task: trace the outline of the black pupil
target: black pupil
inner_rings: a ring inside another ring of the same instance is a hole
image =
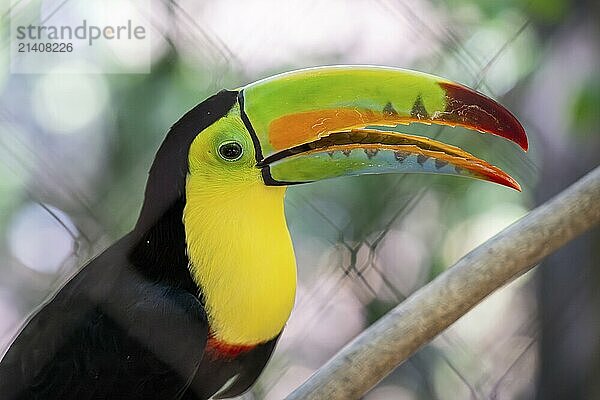
[[[232,143],[227,143],[222,145],[219,149],[219,152],[223,158],[230,160],[234,160],[238,158],[239,158],[242,153],[242,148],[240,144],[236,142],[230,142]]]

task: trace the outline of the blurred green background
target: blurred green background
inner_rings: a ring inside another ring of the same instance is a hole
[[[295,310],[272,361],[247,398],[281,399],[360,331],[466,253],[600,163],[600,4],[596,1],[538,0],[524,1],[419,0],[341,1],[193,1],[151,0],[152,7],[144,12],[152,29],[150,74],[130,74],[135,56],[121,58],[117,74],[10,74],[8,31],[11,1],[0,2],[0,355],[29,313],[85,262],[130,229],[138,216],[148,167],[169,126],[187,110],[221,88],[234,88],[278,72],[310,66],[336,64],[377,64],[416,69],[440,75],[475,88],[502,102],[522,121],[531,139],[527,155],[509,142],[453,128],[439,129],[421,125],[401,129],[455,143],[505,169],[523,185],[522,193],[488,183],[459,178],[416,175],[347,178],[288,189],[286,211],[299,265],[299,288]],[[537,268],[490,297],[385,379],[365,399],[600,399],[600,239],[597,229],[562,249]],[[41,15],[67,2],[41,1]]]

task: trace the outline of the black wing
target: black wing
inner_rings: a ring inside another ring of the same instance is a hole
[[[19,334],[0,363],[0,398],[4,400],[21,399],[86,399],[90,398],[169,399],[181,397],[193,378],[203,355],[208,330],[204,308],[197,298],[185,290],[149,281],[129,266],[125,255],[131,247],[131,239],[126,236],[87,265],[57,293],[55,297],[34,315]]]

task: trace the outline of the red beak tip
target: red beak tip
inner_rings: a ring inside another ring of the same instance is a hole
[[[445,82],[439,84],[446,91],[447,102],[446,109],[443,115],[444,120],[472,129],[475,129],[506,138],[518,144],[524,151],[528,151],[528,141],[526,133],[523,127],[516,117],[508,110],[497,102],[478,92],[463,85]]]
[[[521,137],[522,139],[520,143],[519,144],[522,149],[526,152],[528,151],[529,147],[529,145],[527,137],[525,132],[523,128],[522,131]]]
[[[518,192],[522,192],[522,189],[519,183],[515,180],[510,177],[504,177],[501,182],[497,182],[505,186],[509,187],[518,191]]]

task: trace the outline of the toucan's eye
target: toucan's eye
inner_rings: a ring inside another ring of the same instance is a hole
[[[235,161],[241,158],[243,153],[243,149],[241,145],[237,142],[233,141],[222,143],[219,147],[218,151],[220,156],[224,159],[228,161]]]

